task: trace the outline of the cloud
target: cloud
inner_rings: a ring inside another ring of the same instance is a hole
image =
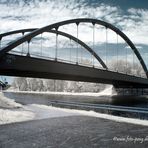
[[[131,8],[127,10],[128,14],[129,15],[123,16],[123,20],[117,24],[120,26],[122,26],[120,27],[124,29],[123,30],[127,36],[129,36],[130,39],[136,44],[143,44],[148,45],[148,38],[146,37],[148,33],[148,10],[140,9]]]
[[[79,2],[75,0],[67,1],[69,0],[65,0],[57,1],[59,0],[52,1],[54,0],[46,1],[38,1],[36,0],[25,3],[24,1],[13,1],[15,2],[9,4],[6,0],[0,3],[0,23],[1,25],[0,32],[4,32],[17,29],[28,28],[41,27],[57,22],[69,19],[84,17],[87,18],[94,18],[104,20],[108,22],[113,24],[118,27],[125,33],[126,33],[133,42],[139,44],[148,44],[148,38],[146,38],[146,36],[148,32],[148,10],[139,9],[131,8],[127,10],[128,15],[127,13],[126,16],[119,7],[111,6],[104,4],[103,3],[95,6],[90,5],[85,1],[84,0],[80,2]],[[85,30],[85,29],[81,31],[87,32]],[[84,33],[84,37],[86,37],[86,34]]]
[[[115,23],[118,19],[119,21],[118,14],[118,8],[102,4],[96,6],[88,5],[84,0],[80,2],[78,2],[75,0],[67,1],[69,0],[60,0],[62,1],[54,0],[56,1],[51,0],[46,2],[44,1],[38,1],[38,4],[36,5],[37,1],[34,2],[34,4],[32,0],[29,5],[28,2],[25,6],[23,1],[15,1],[15,3],[9,4],[0,4],[0,21],[1,25],[0,32],[6,32],[12,30],[26,28],[42,27],[50,24],[53,23],[69,19],[78,18],[93,18],[105,20],[109,21],[111,23]],[[85,41],[85,42],[89,42],[92,41],[92,32],[89,28],[91,27],[82,26],[79,30],[79,37]],[[59,28],[63,31],[71,32],[69,33],[73,34],[76,38],[76,25],[70,25],[69,29],[62,27]],[[100,43],[101,42],[105,42],[105,37],[104,30],[102,28],[97,31],[96,32],[103,38],[99,38]],[[113,40],[109,40],[109,42],[115,42],[114,39]],[[117,18],[115,19],[112,18]]]
[[[10,2],[7,0],[3,0],[0,4],[0,25],[1,23],[0,31],[1,33],[16,29],[41,27],[57,22],[69,19],[80,18],[94,18],[106,21],[114,25],[123,31],[137,46],[141,44],[140,46],[144,45],[148,46],[148,40],[147,36],[148,32],[148,10],[131,8],[126,11],[128,12],[124,12],[121,8],[117,6],[111,6],[104,3],[99,3],[94,6],[84,0],[80,1],[74,0],[50,0],[46,1],[42,0],[43,1],[35,0],[27,1],[27,4],[24,0],[20,1],[16,0],[14,2]],[[92,26],[84,24],[80,24],[79,29],[79,38],[88,43],[92,48],[92,38],[93,34],[92,29],[91,31]],[[96,25],[95,34],[95,44],[99,46],[103,46],[102,44],[106,41],[105,32],[105,28]],[[77,36],[76,31],[76,25],[74,24],[66,27],[60,27],[60,30],[65,31],[72,34],[72,35]],[[108,43],[116,43],[117,41],[116,37],[116,33],[112,32],[113,31],[108,30]],[[123,39],[119,39],[119,43],[124,43]],[[45,45],[48,46],[46,42],[48,41],[45,39]]]

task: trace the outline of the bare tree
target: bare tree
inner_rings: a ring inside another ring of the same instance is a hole
[[[19,90],[20,91],[26,91],[27,89],[27,82],[26,78],[16,77],[18,78],[14,78],[14,80],[12,84],[12,88],[13,86],[14,88]]]
[[[32,91],[36,91],[38,88],[38,83],[36,78],[29,78],[27,79],[28,83],[28,90]]]

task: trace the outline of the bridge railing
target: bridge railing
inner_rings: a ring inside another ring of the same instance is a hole
[[[105,70],[103,68],[98,65],[95,65],[95,67],[92,63],[92,61],[89,61],[89,64],[81,62],[81,61],[77,63],[76,59],[75,61],[68,60],[57,58],[56,61],[59,62],[72,64],[76,64],[82,66],[93,68]],[[113,69],[108,69],[108,71],[115,72],[117,72],[121,74],[124,74],[136,77],[146,78],[146,77],[145,73],[141,73],[138,75],[134,74],[133,76],[133,73],[126,73],[123,71],[116,71]],[[55,58],[51,57],[49,57],[42,55],[38,55],[31,53],[30,57],[42,59],[55,61]],[[13,51],[13,50],[9,52],[9,53],[17,55],[26,56],[26,52],[25,54],[22,54],[22,53],[18,51]]]

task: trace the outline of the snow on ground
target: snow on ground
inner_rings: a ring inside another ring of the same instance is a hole
[[[115,92],[113,92],[113,86],[111,85],[112,86],[107,86],[104,90],[98,93],[99,96],[104,96],[102,95],[108,96],[115,95]]]
[[[102,91],[97,93],[91,92],[81,92],[77,93],[71,92],[48,92],[50,91],[44,92],[30,91],[20,91],[12,90],[8,89],[8,90],[4,92],[13,92],[20,93],[18,92],[22,93],[26,93],[29,94],[27,93],[37,94],[35,93],[42,94],[49,94],[60,95],[64,95],[79,96],[105,96],[103,95],[108,96],[115,95],[115,91],[113,94],[113,86],[111,85],[107,85],[107,87],[103,90]]]
[[[22,105],[18,103],[15,102],[15,101],[4,96],[3,93],[0,93],[0,124],[6,124],[16,122],[26,121],[29,120],[42,119],[47,118],[60,117],[67,116],[78,115],[78,113],[72,112],[70,112],[66,110],[59,109],[54,107],[43,105],[32,104],[28,105]]]
[[[16,122],[20,122],[30,120],[34,120],[50,118],[60,117],[73,116],[77,116],[77,115],[94,117],[106,119],[111,120],[118,122],[123,122],[128,123],[141,125],[148,126],[148,122],[147,120],[143,120],[130,118],[120,117],[106,114],[98,113],[97,113],[93,111],[86,111],[82,110],[68,109],[60,108],[49,106],[43,105],[32,104],[25,106],[22,108],[16,110],[8,109],[0,109],[0,124],[6,124]]]
[[[129,118],[115,116],[106,114],[98,113],[97,113],[93,111],[88,111],[72,109],[68,109],[60,108],[49,106],[36,104],[24,105],[24,106],[17,103],[8,98],[5,98],[1,92],[0,97],[0,105],[1,103],[0,112],[0,124],[6,124],[15,122],[19,122],[24,121],[41,119],[59,117],[72,116],[76,116],[78,115],[94,117],[106,119],[115,121],[120,122],[122,122],[136,124],[148,126],[148,120],[144,120]],[[3,105],[5,106],[2,106]]]
[[[0,93],[0,108],[17,108],[22,106],[22,105],[17,103],[13,100],[6,97],[4,95],[1,91]]]
[[[28,105],[24,107],[24,109],[32,112],[35,114],[35,118],[33,119],[41,119],[50,118],[59,117],[79,115],[86,116],[101,118],[111,120],[118,122],[122,122],[134,124],[143,125],[148,126],[148,120],[143,120],[131,118],[120,117],[107,114],[98,113],[93,111],[78,110],[74,109],[67,109],[55,107],[43,105],[31,104],[32,105]]]
[[[80,115],[80,113],[78,112],[73,111],[75,110],[65,109],[60,108],[49,106],[43,105],[33,104],[29,104],[31,105],[24,106],[24,108],[25,110],[33,112],[35,115],[35,119],[40,119],[49,118],[60,117],[69,116],[76,115]]]
[[[28,105],[21,107],[23,108],[13,109],[0,109],[0,125],[2,124],[6,124],[10,123],[26,121],[31,120],[43,119],[47,118],[60,117],[76,115],[79,115],[79,113],[73,112],[69,112],[68,110],[64,110],[57,108],[49,106],[33,104],[29,105]]]
[[[2,124],[6,124],[16,122],[20,122],[34,119],[35,115],[33,112],[23,110],[19,110],[5,109],[0,109],[0,125]]]

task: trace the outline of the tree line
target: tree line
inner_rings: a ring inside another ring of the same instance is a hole
[[[34,78],[28,78],[22,77],[24,78],[18,77],[16,78],[14,78],[11,88],[12,89],[22,91],[49,91],[68,92],[98,92],[104,89],[107,86],[104,84],[93,83],[83,82],[70,81],[60,80],[42,79]],[[130,62],[126,63],[125,61],[121,60],[117,62],[114,61],[110,62],[109,65],[112,69],[113,70],[126,73],[129,74],[133,74],[137,76],[141,76],[143,70],[141,66],[135,63],[135,65],[132,65]]]
[[[11,89],[22,91],[49,91],[66,92],[98,92],[104,89],[105,88],[105,84],[92,83],[84,82],[69,81],[61,80],[42,79],[34,78],[27,78],[15,77],[11,87]]]

